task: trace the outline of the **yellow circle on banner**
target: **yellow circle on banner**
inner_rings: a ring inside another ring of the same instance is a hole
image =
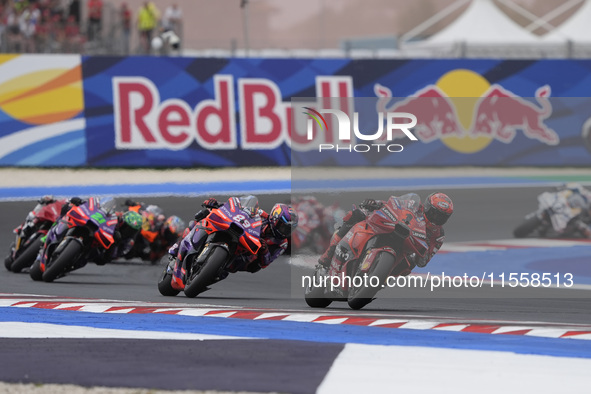
[[[458,69],[449,72],[445,74],[438,80],[436,84],[450,99],[456,110],[459,124],[466,130],[470,130],[474,119],[475,107],[478,101],[490,87],[490,83],[483,77],[474,71],[462,69]],[[443,143],[452,150],[462,153],[475,153],[487,147],[491,143],[492,138],[483,136],[475,137],[467,135],[463,137],[450,136],[442,139]]]

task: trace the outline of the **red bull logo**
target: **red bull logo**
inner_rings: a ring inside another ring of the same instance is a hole
[[[519,131],[528,138],[550,145],[557,145],[560,141],[556,132],[545,125],[544,121],[552,114],[552,107],[549,98],[552,91],[548,85],[540,87],[535,91],[536,104],[527,100],[497,84],[491,84],[478,74],[469,70],[454,70],[444,75],[434,84],[426,86],[404,100],[390,104],[393,95],[390,89],[379,84],[374,84],[374,92],[379,99],[376,108],[377,112],[394,111],[413,113],[417,118],[417,124],[414,130],[415,135],[425,143],[440,140],[451,149],[464,153],[474,153],[483,149],[494,140],[508,144],[513,141]]]

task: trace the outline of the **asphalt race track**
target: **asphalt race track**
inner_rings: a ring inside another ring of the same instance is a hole
[[[42,364],[52,357],[67,357],[75,353],[89,355],[80,363],[67,362],[63,371],[97,371],[106,379],[92,379],[93,374],[37,375],[37,381],[75,384],[180,389],[200,389],[305,392],[313,392],[343,345],[326,343],[316,348],[297,341],[270,341],[269,347],[262,348],[247,341],[235,342],[235,352],[226,354],[234,365],[249,363],[248,369],[238,369],[235,376],[229,378],[222,370],[229,359],[215,350],[217,341],[192,343],[188,348],[182,341],[149,341],[147,346],[133,341],[124,343],[121,354],[135,354],[135,362],[125,358],[109,362],[108,358],[117,353],[118,342],[94,340],[90,342],[70,339],[65,347],[58,349],[40,341],[0,339],[1,358],[18,360],[0,374],[0,381],[32,381],[21,377],[29,361],[19,352],[23,345],[33,343]],[[173,298],[160,296],[156,284],[163,266],[137,261],[121,261],[101,267],[91,264],[51,283],[33,282],[27,273],[13,274],[3,270],[0,276],[0,293],[28,294],[65,297],[214,306],[268,310],[311,312],[303,300],[303,290],[293,286],[301,274],[309,271],[289,265],[289,257],[281,257],[268,268],[256,274],[240,273],[232,275],[195,299],[189,299],[181,295]],[[345,303],[334,303],[323,312],[383,318],[419,317],[498,321],[591,324],[591,299],[585,290],[545,288],[504,290],[504,294],[481,292],[477,297],[462,288],[439,292],[437,296],[411,295],[412,289],[399,298],[393,289],[382,290],[375,301],[360,311],[351,311]],[[454,216],[446,226],[446,241],[453,242],[508,239],[524,215],[535,209],[536,196],[546,188],[499,188],[495,189],[464,189],[442,190],[452,197],[455,207]],[[0,202],[2,217],[0,224],[0,255],[5,256],[12,238],[12,229],[18,225],[34,205],[33,201]],[[176,197],[164,198],[146,198],[140,200],[161,206],[168,215],[175,214],[188,221],[199,208],[202,199]],[[384,200],[389,194],[382,192],[338,194],[340,205],[346,209],[368,197]],[[260,206],[268,211],[275,202],[289,200],[289,195],[259,195]],[[275,378],[276,385],[262,385],[259,372],[252,374],[251,370],[264,371]],[[166,380],[158,382],[154,369],[171,368]],[[293,363],[280,367],[282,353],[295,354]],[[326,203],[334,202],[334,194],[318,194],[317,198]],[[313,364],[304,362],[296,354],[315,354]],[[114,372],[122,367],[134,371],[121,377]],[[196,369],[201,370],[199,379],[185,379]],[[304,384],[298,376],[311,377]],[[432,191],[420,191],[422,198]],[[194,354],[208,354],[205,359]],[[72,381],[71,376],[85,376]],[[437,255],[431,263],[436,264]]]
[[[33,282],[27,274],[10,274],[4,271],[0,277],[0,288],[2,293],[18,293],[138,301],[171,302],[198,304],[227,305],[253,308],[308,309],[302,297],[295,297],[290,287],[291,277],[302,272],[289,266],[287,257],[282,257],[268,268],[256,274],[236,273],[196,299],[189,299],[181,295],[174,298],[163,297],[158,292],[156,284],[163,267],[136,261],[124,261],[101,267],[91,264],[49,284]],[[431,315],[445,314],[465,318],[479,318],[580,323],[591,323],[591,297],[580,297],[581,291],[562,289],[541,289],[527,289],[527,298],[520,297],[520,293],[498,299],[468,298],[462,295],[461,290],[448,292],[449,299],[443,297],[413,298],[405,296],[402,302],[389,299],[380,293],[378,299],[360,313],[376,312],[388,314]],[[453,198],[456,209],[453,217],[446,226],[446,242],[505,239],[510,238],[512,230],[525,214],[534,209],[536,197],[543,189],[455,190],[446,191]],[[1,244],[0,254],[5,257],[12,237],[11,232],[25,216],[34,202],[0,202],[3,220],[0,224]],[[175,214],[188,221],[199,207],[199,198],[143,198],[146,202],[158,204],[169,214]],[[370,193],[350,193],[339,195],[341,206],[347,207],[362,200],[369,195],[376,198],[387,198],[387,192]],[[275,201],[288,201],[289,195],[259,196],[261,208],[269,210]],[[335,195],[325,195],[318,198],[327,202]],[[346,304],[334,303],[333,307],[347,309]],[[422,191],[420,195],[425,196],[431,191]]]

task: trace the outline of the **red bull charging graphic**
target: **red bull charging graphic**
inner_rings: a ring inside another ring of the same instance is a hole
[[[474,153],[484,148],[493,140],[507,144],[511,143],[519,131],[529,138],[551,146],[557,145],[560,141],[558,134],[543,122],[552,115],[552,106],[549,100],[551,89],[549,85],[540,86],[535,92],[536,104],[519,96],[498,84],[490,84],[479,75],[469,70],[454,70],[442,76],[436,83],[425,86],[410,97],[390,105],[388,99],[394,97],[392,90],[380,84],[374,84],[374,92],[379,99],[375,109],[379,112],[388,111],[402,111],[411,112],[417,116],[418,121],[415,131],[419,139],[427,144],[439,139],[450,148],[465,153]]]

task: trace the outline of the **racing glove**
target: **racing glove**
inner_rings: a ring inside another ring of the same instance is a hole
[[[207,208],[218,208],[220,205],[217,200],[218,199],[213,198],[209,198],[203,202],[202,207]]]
[[[39,204],[46,205],[54,202],[55,200],[52,195],[46,195],[42,197],[38,200],[38,202]]]
[[[360,207],[369,211],[374,211],[381,208],[383,206],[383,202],[372,199],[365,199],[360,205]]]

